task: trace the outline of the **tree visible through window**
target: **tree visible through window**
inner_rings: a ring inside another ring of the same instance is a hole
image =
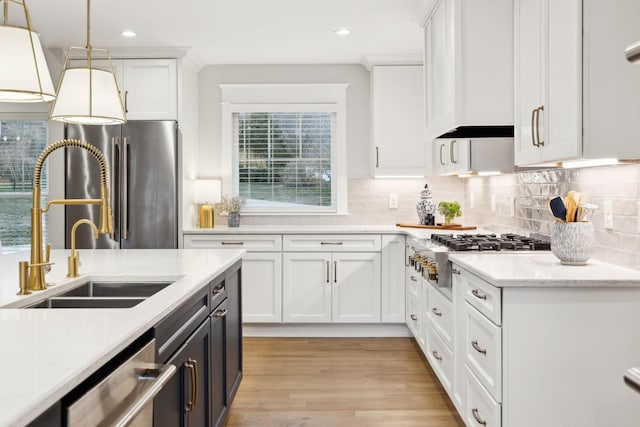
[[[34,120],[30,121],[16,120],[0,121],[0,240],[4,246],[13,246],[30,245],[30,211],[31,207],[34,165],[38,156],[47,145],[48,135],[48,124],[46,120]],[[47,174],[43,172],[42,181],[43,203],[47,193]]]
[[[332,167],[332,157],[335,135],[335,113],[329,112],[234,112],[233,117],[235,152],[239,192],[240,196],[247,199],[247,208],[261,210],[335,210],[335,203]]]

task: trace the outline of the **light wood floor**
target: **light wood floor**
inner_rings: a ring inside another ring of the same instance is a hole
[[[464,425],[426,360],[411,338],[244,338],[244,377],[228,417],[227,427],[249,426],[254,427],[286,426],[291,427],[332,427],[336,426],[379,427],[460,427]]]

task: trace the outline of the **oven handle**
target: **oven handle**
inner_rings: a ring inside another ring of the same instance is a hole
[[[130,405],[125,409],[123,414],[111,425],[118,427],[124,427],[129,425],[135,418],[155,397],[175,374],[177,370],[175,365],[169,364],[166,365],[154,364],[149,365],[152,369],[147,369],[141,370],[141,374],[138,375],[138,382],[154,381],[152,385],[148,386],[146,390]],[[148,372],[153,372],[153,379],[149,376]]]

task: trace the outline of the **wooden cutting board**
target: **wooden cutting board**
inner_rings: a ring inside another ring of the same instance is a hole
[[[434,229],[447,230],[457,231],[470,230],[475,230],[478,228],[475,226],[465,226],[461,224],[457,224],[453,223],[449,224],[427,225],[415,224],[410,224],[398,223],[395,225],[399,227],[414,228]]]

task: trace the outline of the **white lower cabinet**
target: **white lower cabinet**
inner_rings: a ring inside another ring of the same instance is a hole
[[[246,249],[247,251],[243,258],[242,272],[243,276],[242,309],[243,323],[282,323],[282,237],[278,235],[222,235],[200,234],[184,234],[183,247],[187,249],[203,249],[208,248],[225,249]]]
[[[404,323],[405,319],[405,259],[407,255],[407,248],[404,235],[383,235],[382,240],[381,263],[381,323]]]
[[[454,369],[454,363],[453,352],[448,348],[435,330],[429,324],[425,327],[426,333],[426,356],[429,361],[431,366],[438,377],[443,387],[450,395],[453,391]]]
[[[380,298],[381,294],[380,265],[380,253],[283,253],[283,321],[288,322],[317,323],[373,323],[380,322]]]
[[[501,405],[493,399],[470,370],[465,369],[465,386],[466,402],[462,417],[468,427],[501,427]]]

